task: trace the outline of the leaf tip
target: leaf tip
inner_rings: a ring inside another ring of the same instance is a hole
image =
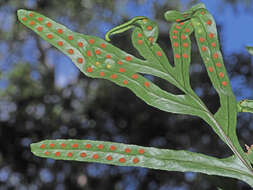
[[[33,143],[31,144],[30,145],[30,149],[33,154],[35,154],[36,150],[35,152],[37,144],[38,143]]]
[[[253,46],[245,46],[246,50],[252,55],[253,55]]]
[[[18,11],[17,9],[17,15],[19,20],[21,20],[21,17],[23,17],[27,11],[23,9],[19,9]]]

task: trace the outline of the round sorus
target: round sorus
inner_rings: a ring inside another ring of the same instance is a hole
[[[52,34],[48,34],[47,37],[48,39],[52,39],[53,37],[53,35]]]
[[[139,159],[138,158],[134,158],[133,160],[133,164],[134,162],[135,164],[139,162]]]
[[[187,39],[186,38],[186,37],[183,33],[181,36],[182,41],[183,40]]]
[[[174,47],[178,47],[179,44],[176,42],[174,42],[173,45]]]
[[[124,63],[122,61],[118,61],[117,64],[122,65]]]
[[[112,160],[112,156],[110,155],[109,155],[105,158],[109,161]]]
[[[200,39],[200,43],[201,41],[202,43],[206,40],[204,38],[200,37],[199,41]]]
[[[110,150],[112,151],[116,150],[116,148],[113,144],[111,147],[110,145]]]
[[[30,21],[29,24],[30,25],[34,25],[36,23],[34,21]]]
[[[89,43],[92,44],[94,44],[95,40],[93,39],[89,39]]]
[[[112,56],[108,54],[107,53],[106,58],[108,58],[108,59],[112,58]]]
[[[62,40],[61,42],[60,40],[57,44],[60,46],[64,45],[63,44]]]
[[[95,52],[98,56],[99,54],[100,56],[101,52],[100,50],[96,50]]]
[[[43,154],[47,155],[51,154],[47,151]]]
[[[142,35],[143,34],[139,33],[138,32],[137,37],[142,37]]]
[[[99,155],[98,154],[94,154],[93,157],[93,159],[98,159],[99,157]]]
[[[146,81],[147,82],[144,82],[145,87],[149,87],[150,85],[150,83]]]
[[[70,152],[66,155],[69,157],[72,157],[73,155],[74,154]]]
[[[213,58],[217,59],[219,57],[218,53],[214,53],[213,56]]]
[[[183,55],[184,58],[188,58],[188,56],[185,52]]]
[[[43,27],[39,26],[38,28],[37,26],[37,29],[40,33],[43,29]]]
[[[149,37],[148,39],[151,43],[155,40],[154,39],[153,37]]]
[[[90,67],[88,67],[86,71],[90,73],[94,70]],[[86,146],[86,148],[87,148],[87,147]]]
[[[206,47],[204,46],[202,46],[201,49],[202,51],[206,51]]]
[[[38,17],[37,19],[40,23],[43,19],[42,17]]]
[[[92,56],[92,54],[90,50],[87,51],[87,56]]]
[[[131,151],[131,149],[130,148],[126,148],[125,151],[126,153],[130,153]]]
[[[137,79],[138,77],[138,75],[137,74],[133,74],[132,77],[133,79]]]
[[[78,58],[77,61],[79,63],[83,63],[83,59],[82,58]]]
[[[180,55],[179,54],[175,54],[175,58],[179,59],[180,57]]]
[[[83,47],[83,43],[82,42],[78,42],[78,46],[81,47]]]
[[[104,147],[104,145],[103,144],[99,144],[98,147],[98,149],[102,150]]]
[[[78,144],[74,143],[76,144],[72,144],[73,149],[74,148],[78,148]]]
[[[56,156],[60,156],[61,153],[60,152],[56,152],[55,155]]]
[[[68,52],[69,54],[73,54],[74,52],[74,50],[73,49],[69,49]]]
[[[145,150],[144,149],[140,149],[138,150],[139,154],[144,154],[145,152]]]
[[[162,53],[159,51],[156,52],[157,56],[162,56]]]
[[[99,45],[103,48],[107,47],[106,46],[106,45],[107,44],[103,43]]]
[[[173,33],[176,34],[179,32],[177,30],[173,30]]]
[[[62,148],[65,148],[66,146],[65,142],[64,144],[63,142],[61,145]]]
[[[86,153],[83,152],[81,153],[80,154],[81,157],[86,157]]]
[[[219,74],[219,77],[224,78],[224,75],[221,71]]]
[[[119,72],[122,72],[120,73],[127,71],[123,68],[121,68],[120,67]]]
[[[213,68],[211,67],[210,67],[207,69],[211,72],[213,72]]]
[[[210,33],[208,34],[209,38],[213,38],[214,36],[214,34],[212,33]]]
[[[117,77],[117,75],[116,74],[112,74],[111,77],[112,79],[116,79]]]
[[[226,80],[225,82],[224,80],[222,83],[223,86],[226,86],[227,84]]]
[[[126,160],[125,158],[121,158],[120,157],[119,162],[123,163],[127,161]]]
[[[153,29],[153,27],[151,26],[147,26],[147,30],[149,30],[149,31]]]
[[[216,65],[217,67],[221,67],[221,63],[219,62],[217,62]]]
[[[47,22],[46,26],[49,27],[53,26],[52,25],[52,24],[53,23]]]
[[[57,33],[62,34],[63,32],[63,30],[61,29],[57,29]]]
[[[139,45],[143,43],[143,41],[142,40],[138,40],[137,42]]]
[[[128,61],[132,60],[132,57],[131,56],[127,56],[126,55],[125,60]]]
[[[186,27],[185,32],[190,32],[190,30],[191,29],[187,28]]]

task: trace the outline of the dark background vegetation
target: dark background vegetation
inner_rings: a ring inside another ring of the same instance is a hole
[[[29,144],[45,139],[69,138],[102,140],[173,149],[184,149],[222,158],[231,154],[231,152],[204,121],[196,117],[166,113],[147,105],[126,88],[119,87],[108,81],[87,78],[76,69],[70,60],[17,21],[16,10],[22,8],[35,10],[52,18],[76,31],[92,35],[103,36],[107,30],[126,21],[134,15],[126,11],[125,6],[130,3],[131,8],[138,14],[140,10],[135,5],[140,7],[149,4],[151,8],[146,10],[148,16],[151,11],[152,17],[160,26],[160,36],[158,41],[171,59],[172,53],[168,32],[170,25],[163,20],[163,13],[169,9],[176,9],[183,10],[200,1],[187,1],[161,0],[157,1],[139,0],[6,0],[0,0],[0,190],[47,190],[51,189],[62,190],[164,190],[215,189],[216,183],[223,179],[230,189],[251,189],[248,185],[240,181],[228,179],[215,178],[200,174],[192,173],[169,172],[149,169],[129,167],[119,167],[107,165],[66,161],[58,161],[36,157],[30,152]],[[225,63],[234,86],[237,97],[243,97],[240,90],[247,90],[249,96],[244,98],[253,98],[253,67],[250,55],[238,51],[225,56]],[[192,86],[211,110],[215,112],[219,105],[218,97],[210,83],[194,42],[192,50],[191,79]],[[242,147],[245,143],[253,144],[252,136],[253,132],[252,115],[248,114],[238,114],[238,134]],[[112,43],[128,52],[137,55],[130,42],[130,32],[112,37]],[[223,0],[222,6],[232,6],[236,15],[238,3],[244,7],[245,11],[253,10],[249,8],[251,1]],[[176,91],[172,86],[158,78],[153,78],[154,82],[158,84],[164,89],[170,91]],[[244,87],[234,85],[242,78]],[[223,27],[217,23],[220,31]]]

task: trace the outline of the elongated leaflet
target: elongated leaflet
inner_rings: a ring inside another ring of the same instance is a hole
[[[233,157],[225,159],[219,159],[201,154],[185,151],[179,151],[146,147],[119,143],[101,141],[81,140],[70,140],[60,139],[58,140],[47,140],[32,144],[31,145],[31,150],[36,156],[64,160],[70,160],[86,162],[95,162],[123,166],[134,166],[173,171],[187,171],[202,172],[210,175],[217,174],[224,176],[242,179],[253,185],[252,181],[250,179],[250,175],[246,169],[236,164],[238,160]]]
[[[189,76],[189,70],[191,59],[191,43],[190,36],[193,31],[192,24],[190,20],[185,22],[175,23],[173,24],[170,30],[170,37],[173,49],[174,58],[174,62],[177,75],[177,77],[180,82],[187,90],[191,90]]]
[[[219,136],[231,147],[231,143],[233,144],[242,157],[246,160],[248,160],[241,147],[236,134],[237,112],[237,103],[233,93],[225,67],[223,61],[222,55],[219,47],[218,38],[215,21],[208,11],[204,9],[200,9],[194,13],[194,17],[191,19],[192,21],[195,32],[195,36],[199,49],[201,55],[211,81],[219,96],[220,100],[220,107],[216,114],[215,113],[215,118],[219,124],[222,128],[224,132],[230,139],[230,141],[224,139],[217,128],[213,128]]]

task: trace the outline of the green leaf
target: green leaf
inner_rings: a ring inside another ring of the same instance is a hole
[[[249,168],[250,169],[249,161],[242,148],[239,142],[236,134],[237,112],[237,103],[231,87],[229,79],[223,61],[222,55],[219,47],[218,36],[214,19],[208,11],[204,9],[200,9],[194,13],[192,20],[196,38],[200,53],[208,73],[210,79],[219,96],[220,100],[220,108],[214,116],[215,121],[211,125],[215,131],[231,149],[242,161],[246,161]],[[222,127],[222,131],[220,130],[218,126]]]
[[[247,51],[252,55],[253,55],[253,47],[249,46],[246,46]]]
[[[155,42],[157,38],[158,32],[157,27],[154,23],[147,19],[142,20],[136,19],[135,24],[139,25],[142,29],[137,28],[134,34],[137,34],[136,38],[139,40],[143,40],[143,49],[147,48],[148,44],[152,44],[152,51],[155,52],[155,63],[142,60],[124,52],[104,40],[94,36],[83,35],[72,31],[48,18],[40,14],[31,11],[19,10],[18,13],[18,17],[21,22],[39,35],[45,40],[57,48],[69,57],[70,57],[76,66],[85,74],[90,77],[97,78],[103,78],[112,81],[120,86],[129,88],[131,90],[148,104],[155,107],[168,112],[179,113],[194,115],[199,115],[201,108],[186,95],[175,95],[161,89],[156,85],[138,73],[154,74],[152,75],[163,77],[178,87],[180,85],[172,73],[172,69],[168,64],[166,68],[162,61],[165,61],[164,53]],[[140,31],[141,36],[138,35]]]
[[[185,89],[193,94],[195,94],[192,90],[190,83],[189,71],[191,59],[191,44],[190,35],[191,35],[193,31],[193,27],[192,26],[191,21],[184,21],[186,22],[177,23],[173,24],[170,30],[170,37],[173,49],[174,59],[175,71],[178,75],[176,76],[178,80],[182,85]]]
[[[253,100],[249,100],[245,99],[243,100],[239,102],[238,101],[237,107],[237,111],[240,112],[246,112],[253,113]]]
[[[219,159],[201,154],[187,151],[180,151],[154,148],[118,143],[100,141],[82,140],[68,140],[61,139],[57,140],[45,140],[37,143],[31,144],[31,150],[35,155],[40,157],[57,159],[62,160],[69,160],[85,162],[94,162],[114,165],[123,166],[132,166],[171,171],[176,171],[187,172],[187,171],[204,173],[210,175],[217,175],[235,178],[242,180],[252,186],[253,186],[253,180],[249,172],[235,157],[231,157],[224,159]]]

